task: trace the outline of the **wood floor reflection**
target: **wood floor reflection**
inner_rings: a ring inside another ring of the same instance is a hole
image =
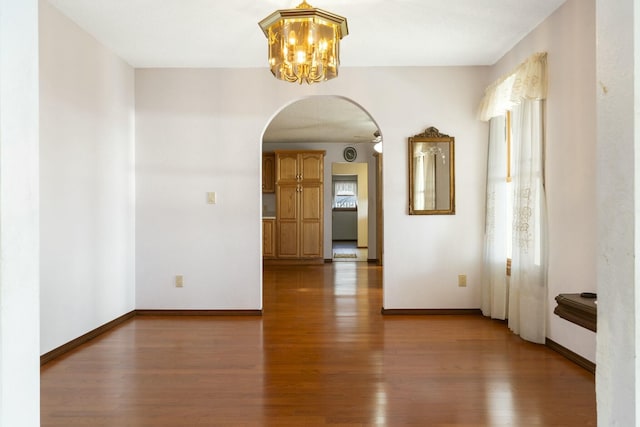
[[[270,266],[264,270],[264,313],[262,317],[174,317],[138,316],[72,352],[44,366],[41,373],[41,417],[43,426],[324,426],[579,426],[596,425],[594,376],[546,347],[527,343],[512,335],[502,323],[477,316],[381,316],[381,268],[363,263],[336,263],[319,266],[294,267]]]

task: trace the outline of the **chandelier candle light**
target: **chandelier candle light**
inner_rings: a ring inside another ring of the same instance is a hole
[[[304,0],[294,9],[278,10],[258,23],[268,39],[269,51],[269,62],[271,71],[276,78],[290,82],[305,82],[309,84],[331,79],[337,76],[339,63],[339,44],[341,39],[348,34],[348,30],[346,18],[313,7]]]

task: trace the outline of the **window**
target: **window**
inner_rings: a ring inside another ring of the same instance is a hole
[[[507,213],[506,242],[507,272],[509,273],[514,250],[513,245],[514,239],[521,245],[532,245],[533,265],[542,265],[542,248],[544,233],[542,228],[544,207],[543,150],[543,130],[542,120],[543,110],[541,101],[529,101],[530,107],[523,113],[524,103],[520,104],[505,112],[506,168],[506,209]],[[526,185],[516,183],[517,179],[524,180]],[[533,145],[531,141],[540,141],[537,145]],[[524,167],[526,174],[519,170]],[[520,231],[514,231],[514,227]]]
[[[538,343],[544,343],[546,338],[545,320],[547,315],[546,223],[544,177],[544,104],[547,88],[546,52],[533,55],[506,77],[501,78],[487,88],[480,107],[479,118],[489,121],[489,151],[487,173],[487,189],[485,243],[483,257],[482,302],[481,307],[484,315],[500,319],[508,319],[509,328],[524,339]],[[506,259],[508,268],[511,259],[511,276],[508,281],[503,271]]]
[[[349,180],[339,179],[335,178],[333,184],[333,209],[353,209],[357,208],[357,179],[353,178],[349,178]]]

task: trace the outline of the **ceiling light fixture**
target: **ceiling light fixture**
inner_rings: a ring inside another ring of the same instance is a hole
[[[349,33],[346,18],[313,7],[304,0],[294,9],[278,10],[258,23],[268,39],[269,51],[269,63],[271,71],[276,78],[290,82],[305,82],[309,84],[331,79],[337,77],[339,62],[339,48],[340,40]]]

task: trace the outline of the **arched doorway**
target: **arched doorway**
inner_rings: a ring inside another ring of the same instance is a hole
[[[381,141],[381,132],[376,122],[365,109],[350,99],[337,96],[312,96],[293,101],[276,112],[265,128],[262,139],[262,152],[266,153],[278,150],[322,150],[326,152],[324,169],[325,177],[323,256],[325,260],[333,260],[333,227],[334,189],[332,185],[332,176],[333,164],[354,164],[364,163],[366,172],[364,180],[368,196],[357,220],[359,236],[356,240],[361,246],[364,241],[367,250],[364,261],[376,261],[381,265],[381,223],[381,180],[378,175],[381,171],[381,158],[373,147]],[[262,192],[263,217],[275,218],[276,207],[275,194],[270,192]]]

